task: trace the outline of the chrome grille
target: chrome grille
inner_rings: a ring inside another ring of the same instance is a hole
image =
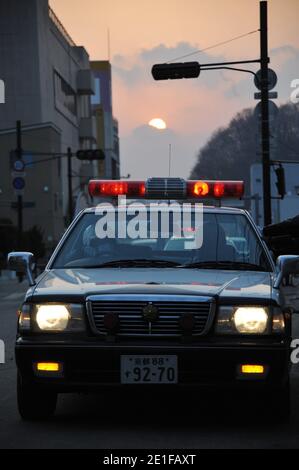
[[[119,319],[119,327],[116,335],[128,337],[135,336],[149,336],[176,337],[184,335],[180,323],[180,318],[185,314],[192,314],[195,320],[192,335],[201,335],[205,333],[211,320],[212,306],[212,299],[192,296],[165,296],[139,296],[134,299],[130,298],[126,299],[124,295],[120,300],[115,295],[112,300],[111,296],[94,296],[89,299],[89,308],[90,318],[95,331],[100,334],[108,334],[104,324],[104,315],[112,312],[117,314]],[[143,318],[143,308],[150,303],[154,304],[159,309],[159,318],[153,322],[149,322]]]

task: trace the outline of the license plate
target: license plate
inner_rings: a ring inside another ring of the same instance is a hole
[[[138,355],[121,355],[121,384],[173,384],[177,383],[178,379],[177,356],[173,355],[148,355],[144,356]]]

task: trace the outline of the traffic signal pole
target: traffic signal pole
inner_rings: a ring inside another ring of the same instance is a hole
[[[263,193],[264,215],[264,225],[270,225],[272,220],[271,211],[271,176],[270,171],[271,167],[270,156],[270,142],[269,119],[269,109],[268,105],[269,101],[268,78],[268,65],[269,61],[268,52],[268,24],[267,1],[260,1],[260,52],[261,74],[261,135],[262,157],[263,179]]]
[[[21,251],[22,247],[23,223],[23,197],[20,193],[17,196],[17,215],[18,237],[17,241],[18,245],[18,249]],[[17,158],[22,161],[22,140],[21,121],[19,120],[18,119],[16,127],[17,145],[16,150]]]
[[[63,158],[67,158],[67,172],[68,188],[67,217],[70,223],[72,222],[74,213],[72,177],[74,177],[72,170],[72,159],[74,156],[70,147],[69,146],[67,153],[57,152],[38,152],[30,151],[30,154],[34,156],[50,156],[47,158],[30,163],[30,165],[40,164]],[[76,156],[78,160],[90,161],[105,160],[105,154],[103,150],[99,149],[90,149],[86,150],[81,150],[77,151]],[[21,240],[23,228],[23,197],[19,194],[17,197],[18,221],[19,233],[18,237],[21,244]],[[21,124],[19,120],[17,123],[17,147],[16,152],[18,161],[22,159],[23,151],[21,147]]]
[[[225,62],[201,64],[197,62],[171,62],[153,65],[152,70],[152,75],[155,80],[170,80],[198,78],[201,71],[216,70],[230,70],[253,74],[260,85],[261,95],[261,147],[263,174],[263,194],[264,216],[264,225],[271,225],[271,176],[270,171],[271,167],[270,152],[269,110],[269,70],[268,66],[269,62],[268,51],[268,16],[267,1],[263,0],[260,3],[260,58],[251,60],[246,60]],[[236,65],[253,64],[256,63],[261,65],[260,76],[252,70],[236,67]]]

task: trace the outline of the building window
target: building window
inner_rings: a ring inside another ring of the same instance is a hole
[[[96,77],[95,80],[95,94],[93,95],[91,95],[91,104],[93,105],[97,105],[101,104],[101,100],[100,85],[100,78]]]
[[[56,72],[54,73],[55,91],[55,96],[56,104],[59,108],[63,108],[72,114],[76,116],[77,112],[76,93],[66,81]]]

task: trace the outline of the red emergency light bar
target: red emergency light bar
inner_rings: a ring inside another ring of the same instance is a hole
[[[159,184],[158,189],[155,184],[155,178],[151,178],[151,184],[148,184],[149,181],[133,181],[111,180],[91,180],[89,183],[89,194],[93,197],[109,197],[126,196],[130,198],[145,198],[168,199],[199,199],[241,198],[244,193],[244,182],[240,181],[228,181],[190,180],[186,181],[180,180],[177,188],[174,179],[168,178],[156,178]]]
[[[192,198],[241,198],[244,194],[244,181],[216,181],[202,180],[204,181],[188,180],[187,183],[187,197]]]
[[[145,181],[132,181],[110,180],[91,180],[88,187],[90,196],[95,197],[106,197],[119,196],[123,195],[135,198],[142,197],[145,195]]]

